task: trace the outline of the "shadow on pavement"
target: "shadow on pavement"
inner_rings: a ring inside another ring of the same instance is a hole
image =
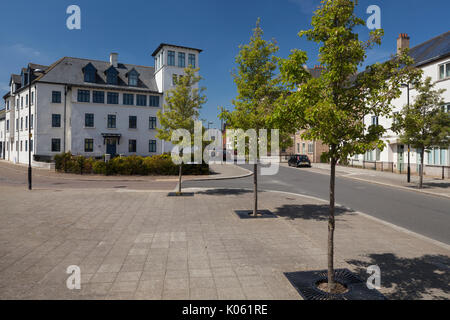
[[[374,254],[369,255],[370,261],[351,260],[346,262],[357,267],[356,271],[363,279],[367,279],[369,275],[366,271],[368,266],[373,265],[379,265],[381,272],[381,287],[393,290],[392,292],[384,294],[388,299],[403,300],[422,299],[423,295],[427,295],[426,299],[449,299],[450,291],[450,257],[442,255],[427,255],[417,258],[402,258],[390,253]],[[443,296],[443,292],[448,296]]]
[[[423,183],[423,189],[437,188],[441,188],[445,189],[450,188],[450,183],[446,182],[425,182],[427,183]],[[415,186],[411,186],[411,188],[417,189],[419,188],[418,185],[413,185]]]
[[[197,194],[208,195],[239,195],[244,194],[253,193],[253,191],[241,189],[229,189],[223,188],[225,189],[213,189],[204,191],[200,191],[196,192]]]
[[[276,209],[273,213],[281,217],[285,217],[291,220],[298,219],[315,220],[320,221],[324,221],[328,220],[329,214],[329,205],[314,205],[308,204],[306,205],[284,205]],[[335,207],[335,217],[346,214],[351,214],[351,211],[341,207]]]

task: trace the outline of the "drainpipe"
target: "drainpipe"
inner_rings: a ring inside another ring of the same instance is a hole
[[[66,104],[67,97],[67,93],[68,89],[66,84],[64,87],[64,112],[63,116],[64,120],[64,126],[63,131],[64,129],[63,136],[63,151],[65,154],[66,150],[66,110],[67,102]]]

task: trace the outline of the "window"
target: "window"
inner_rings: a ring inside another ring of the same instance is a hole
[[[300,153],[300,143],[297,143],[297,153]]]
[[[22,132],[23,128],[23,117],[21,117],[20,120],[20,129]]]
[[[114,67],[110,67],[106,72],[107,80],[107,84],[116,85],[117,85],[118,81],[118,72]]]
[[[59,114],[52,114],[52,127],[61,127],[61,115]]]
[[[124,93],[123,96],[123,104],[126,105],[134,105],[134,95],[132,94],[128,94]]]
[[[308,153],[310,153],[310,154],[314,153],[314,144],[311,142],[309,142],[308,145]]]
[[[93,102],[96,103],[104,103],[105,99],[105,95],[104,91],[93,91]]]
[[[372,125],[378,125],[378,116],[372,116]]]
[[[93,152],[93,141],[95,140],[91,139],[85,139],[84,151],[87,152]]]
[[[133,69],[127,74],[128,80],[128,85],[131,86],[138,86],[138,81],[139,73],[134,69]]]
[[[157,125],[157,121],[156,117],[149,117],[149,129],[156,129]]]
[[[60,152],[61,148],[60,144],[61,140],[58,138],[53,138],[51,141],[51,151],[54,152]]]
[[[30,151],[33,152],[33,140],[30,140]]]
[[[23,151],[23,142],[21,139],[20,144],[20,151]]]
[[[448,113],[450,113],[450,103],[448,104],[446,104],[441,107],[442,111]]]
[[[161,97],[157,96],[150,96],[149,99],[149,106],[155,107],[159,107],[159,98]]]
[[[31,92],[31,105],[35,104],[34,103],[34,92],[35,91]]]
[[[23,96],[19,99],[21,99],[20,103],[21,105],[22,110],[23,108]]]
[[[6,131],[9,132],[9,120],[7,120],[6,123]]]
[[[28,107],[29,97],[27,93],[26,96],[25,102],[26,100],[25,104],[27,108]]]
[[[84,76],[84,81],[86,82],[95,83],[96,77],[96,71],[97,71],[94,66],[90,63],[83,68]]]
[[[129,142],[129,152],[134,152],[132,153],[136,152],[136,140],[132,139],[130,139]]]
[[[16,119],[16,131],[19,131],[19,119]]]
[[[178,67],[180,67],[184,68],[185,66],[185,53],[181,52],[179,52],[178,55]]]
[[[85,116],[85,127],[89,128],[93,128],[94,126],[94,114],[90,113],[86,113]]]
[[[78,89],[78,102],[90,102],[90,91],[88,90],[82,90]]]
[[[135,116],[129,116],[129,128],[132,129],[136,129],[137,127],[137,117]]]
[[[61,91],[52,91],[52,103],[61,103]]]
[[[142,95],[138,94],[137,97],[137,105],[140,106],[146,106],[147,104],[147,97],[146,95]]]
[[[34,114],[31,114],[30,127],[30,129],[33,129],[34,125]]]
[[[173,51],[168,51],[168,59],[167,64],[170,66],[175,66],[175,52]]]
[[[189,54],[188,59],[188,64],[193,68],[197,67],[196,66],[196,59],[195,54]]]
[[[107,103],[110,104],[118,104],[119,98],[119,94],[116,92],[108,92],[107,95]]]
[[[154,153],[157,152],[156,140],[149,140],[149,151],[150,153]]]
[[[29,129],[28,128],[28,116],[26,116],[25,119],[25,130]]]
[[[107,127],[110,128],[116,128],[116,115],[108,115],[107,122]]]
[[[176,86],[178,78],[179,77],[175,74],[173,74],[172,77],[172,86]]]
[[[439,79],[441,80],[443,79],[450,78],[450,63],[446,63],[439,66]]]
[[[29,141],[25,140],[25,151],[28,151],[28,142]]]

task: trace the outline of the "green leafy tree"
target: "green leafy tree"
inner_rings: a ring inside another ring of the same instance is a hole
[[[385,130],[382,126],[376,125],[366,126],[364,119],[365,115],[388,116],[391,110],[390,102],[401,95],[400,87],[402,82],[410,78],[412,73],[412,61],[405,51],[386,62],[375,64],[358,73],[358,68],[362,66],[368,49],[381,42],[383,30],[371,31],[369,40],[361,41],[354,29],[365,24],[363,20],[357,17],[354,12],[358,1],[346,0],[324,0],[313,16],[311,29],[299,32],[299,36],[320,44],[319,61],[323,68],[320,77],[312,78],[303,66],[307,60],[306,52],[294,49],[288,59],[280,61],[281,78],[290,91],[279,100],[278,107],[272,119],[281,127],[285,126],[303,130],[302,137],[309,140],[320,140],[329,146],[329,150],[324,156],[330,163],[331,169],[329,191],[328,250],[328,292],[335,292],[337,288],[334,276],[335,187],[335,169],[338,161],[345,161],[348,157],[378,148],[382,150],[384,145],[381,138]]]
[[[402,143],[408,144],[420,151],[421,158],[420,177],[419,188],[423,188],[423,173],[424,157],[425,151],[433,147],[449,148],[450,140],[450,114],[441,109],[443,102],[442,94],[447,90],[444,89],[434,90],[435,85],[429,76],[423,81],[419,81],[414,84],[414,88],[417,93],[415,101],[412,105],[403,107],[402,111],[394,116],[394,121],[392,127],[393,131],[399,133]]]
[[[191,151],[193,150],[194,140],[194,127],[195,123],[198,119],[200,110],[206,101],[206,97],[203,92],[206,91],[204,87],[198,87],[198,83],[202,79],[198,74],[199,69],[194,69],[190,66],[185,68],[183,76],[178,77],[175,88],[168,91],[163,110],[158,111],[157,116],[160,123],[158,130],[157,138],[167,141],[171,141],[174,131],[180,129],[185,129],[191,134]],[[181,194],[182,168],[182,163],[179,166],[179,174],[178,193]]]
[[[260,19],[258,19],[249,43],[239,46],[240,50],[235,60],[238,69],[233,72],[234,81],[237,87],[238,94],[235,100],[232,102],[235,108],[232,112],[222,109],[219,117],[225,121],[228,128],[247,130],[252,129],[256,130],[256,138],[259,142],[259,129],[271,129],[268,125],[268,120],[274,109],[275,101],[279,98],[281,90],[280,82],[275,73],[277,68],[277,64],[278,58],[273,55],[279,50],[275,40],[268,41],[263,38],[263,31],[260,25]],[[253,171],[254,181],[254,198],[253,215],[258,215],[258,189],[257,184],[258,170],[257,159],[255,159]]]

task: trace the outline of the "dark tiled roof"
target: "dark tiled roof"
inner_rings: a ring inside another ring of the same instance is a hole
[[[21,83],[21,76],[16,74],[11,74],[11,80],[17,83]]]
[[[170,46],[179,48],[184,49],[194,50],[200,52],[204,51],[203,50],[195,48],[183,46],[176,45],[164,43],[161,43],[158,47],[152,54],[152,57],[154,57],[159,51],[163,46]]]
[[[64,57],[56,62],[46,70],[45,74],[37,78],[38,81],[56,83],[95,87],[116,89],[143,90],[155,92],[158,92],[158,90],[154,76],[154,68],[152,67],[124,64],[119,63],[116,69],[118,72],[118,84],[116,85],[107,84],[105,71],[111,67],[110,62],[85,59],[68,57]],[[84,77],[83,68],[90,63],[97,69],[97,70],[95,83],[84,82]],[[128,86],[128,79],[125,75],[134,68],[139,74],[139,81],[137,87]]]
[[[444,57],[450,55],[450,31],[447,32],[425,42],[410,49],[410,55],[415,61],[417,66],[423,65],[425,64]]]

